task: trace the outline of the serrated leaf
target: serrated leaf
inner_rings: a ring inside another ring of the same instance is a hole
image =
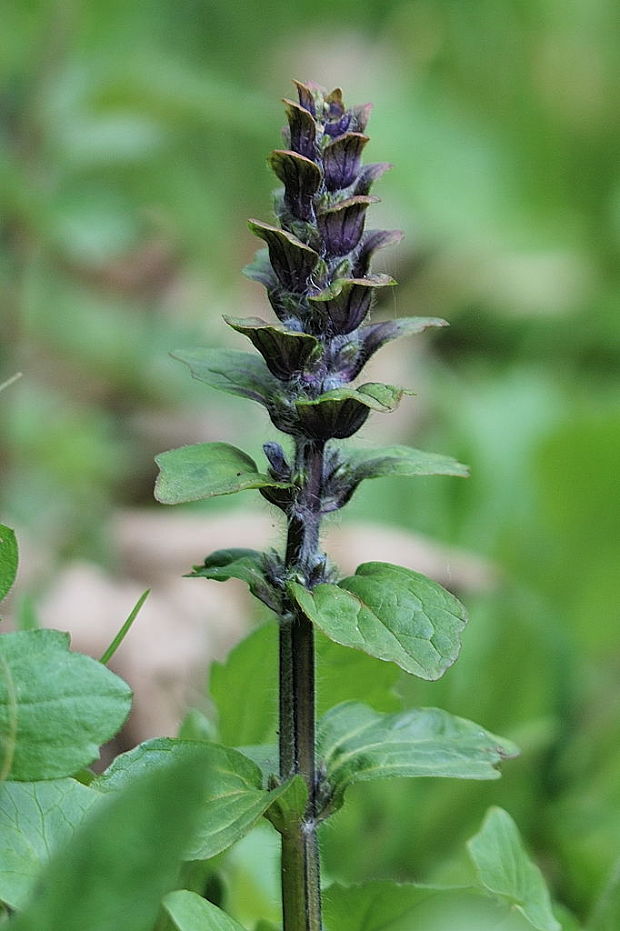
[[[92,806],[100,798],[98,794],[75,780],[66,779],[32,782],[19,782],[3,781],[0,786],[0,900],[16,910],[25,907],[42,869],[53,854],[63,849]]]
[[[280,325],[272,324],[257,317],[238,319],[224,315],[225,322],[234,330],[248,337],[262,355],[269,370],[279,379],[288,379],[291,374],[304,368],[313,355],[317,354],[320,349],[320,344],[316,337],[304,332],[292,330]]]
[[[163,902],[163,906],[170,916],[178,931],[244,931],[242,926],[216,906],[194,892],[183,890],[178,890],[167,895]]]
[[[155,487],[155,498],[163,504],[175,504],[207,499],[211,497],[236,493],[240,491],[264,487],[289,488],[288,484],[275,482],[267,475],[259,472],[253,459],[238,448],[226,443],[203,443],[178,448],[160,454],[154,458],[160,470]]]
[[[263,359],[257,355],[237,350],[196,348],[184,350],[176,350],[170,355],[188,366],[193,377],[216,389],[238,396],[248,398],[269,407],[272,399],[282,392],[282,385],[269,371]]]
[[[0,764],[2,778],[23,781],[59,778],[71,775],[97,758],[100,747],[120,730],[130,710],[132,692],[127,684],[94,659],[69,651],[69,635],[53,630],[34,630],[7,634],[0,636]]]
[[[354,782],[391,777],[439,777],[465,779],[495,779],[499,777],[497,766],[505,759],[516,755],[518,751],[513,744],[488,732],[473,722],[434,708],[415,709],[393,714],[381,714],[362,703],[348,702],[330,709],[321,720],[318,735],[319,754],[333,792],[336,806],[340,804],[345,789]]]
[[[207,792],[198,811],[184,851],[185,860],[207,859],[223,851],[242,837],[255,825],[268,809],[287,789],[287,783],[271,791],[262,789],[262,773],[255,763],[236,750],[201,741],[162,738],[147,741],[116,758],[109,768],[91,786],[102,792],[120,791],[142,773],[158,769],[169,760],[192,760],[194,766],[209,772]]]
[[[530,858],[524,849],[518,829],[509,814],[501,808],[494,807],[489,810],[479,833],[468,841],[467,847],[482,886],[490,892],[500,897],[517,909],[536,931],[561,931],[561,926],[552,913],[549,893],[540,870]]]
[[[339,643],[365,652],[380,659],[396,663],[408,672],[424,679],[438,679],[457,658],[460,648],[460,634],[466,623],[465,609],[454,596],[437,583],[412,570],[386,563],[373,562],[360,565],[354,575],[336,584],[320,584],[311,591],[296,583],[290,583],[288,590],[305,615],[329,637]]]
[[[326,392],[315,399],[300,400],[295,403],[301,427],[308,436],[318,439],[345,438],[356,432],[365,422],[371,410],[384,413],[394,411],[404,395],[413,394],[409,390],[379,383],[367,383],[357,388],[341,387]]]
[[[185,760],[157,768],[155,772],[142,772],[117,795],[102,799],[71,840],[57,851],[40,878],[33,898],[21,915],[10,921],[14,931],[47,931],[152,931],[163,896],[169,892],[177,881],[180,860],[204,793],[208,772],[193,765],[193,761]]]
[[[16,578],[18,563],[18,547],[16,537],[14,531],[4,525],[0,524],[0,600],[2,600],[9,592]]]
[[[348,887],[337,884],[330,886],[323,895],[325,931],[413,931],[474,931],[497,931],[500,918],[506,918],[505,912],[498,912],[494,904],[473,890],[453,888],[442,888],[413,884],[401,884],[389,881],[373,881]]]
[[[215,552],[206,558],[203,565],[195,566],[190,577],[200,577],[211,580],[220,581],[226,581],[232,578],[239,579],[247,584],[252,594],[277,613],[280,607],[280,600],[279,593],[271,583],[266,578],[264,566],[264,554],[250,549],[232,548]]]

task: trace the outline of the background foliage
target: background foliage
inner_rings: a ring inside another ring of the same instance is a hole
[[[151,507],[152,453],[185,439],[233,440],[244,430],[258,449],[264,425],[235,402],[204,395],[166,355],[175,346],[225,341],[219,314],[250,315],[260,307],[258,289],[238,276],[255,247],[244,218],[264,214],[273,181],[264,163],[282,121],[278,100],[292,76],[345,86],[348,101],[374,100],[372,156],[397,166],[382,183],[376,226],[402,226],[408,237],[385,261],[402,284],[381,309],[388,315],[415,313],[448,318],[453,326],[398,360],[418,394],[413,421],[400,422],[398,441],[449,453],[472,465],[471,479],[367,482],[343,518],[381,515],[385,520],[483,556],[495,566],[499,582],[492,590],[467,597],[472,619],[461,661],[439,684],[402,683],[406,703],[438,705],[518,741],[524,752],[494,785],[413,782],[352,787],[350,804],[326,831],[323,843],[326,869],[335,880],[444,877],[460,870],[454,859],[492,802],[512,812],[560,899],[583,918],[620,853],[618,565],[620,553],[620,507],[617,484],[620,437],[619,361],[620,127],[615,116],[619,21],[613,0],[443,0],[268,3],[152,0],[148,3],[34,1],[4,7],[0,55],[3,333],[0,382],[20,368],[26,376],[4,394],[2,521],[31,531],[54,556],[49,577],[76,555],[112,561],[106,542],[109,516],[125,505]],[[227,880],[243,920],[243,902],[264,916],[276,893],[270,865],[251,860],[258,844],[271,843],[267,826],[230,857]],[[32,588],[38,598],[49,579]]]

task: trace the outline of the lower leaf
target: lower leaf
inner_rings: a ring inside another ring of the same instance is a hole
[[[379,714],[365,704],[347,702],[333,708],[321,719],[318,736],[319,754],[332,792],[331,809],[340,806],[346,787],[356,782],[389,777],[437,777],[467,779],[495,779],[499,777],[497,767],[504,759],[516,756],[519,751],[512,743],[496,736],[470,721],[433,708],[411,710],[393,714]]]
[[[242,926],[216,906],[212,904],[196,893],[185,890],[178,890],[167,895],[163,902],[164,907],[179,931],[244,931]]]

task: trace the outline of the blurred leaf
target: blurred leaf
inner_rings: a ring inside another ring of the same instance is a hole
[[[179,931],[244,931],[241,925],[215,906],[196,893],[185,890],[178,890],[167,895],[163,903],[164,907],[171,917]]]
[[[15,931],[102,931],[152,931],[162,898],[176,883],[180,861],[205,791],[205,782],[209,777],[208,769],[195,767],[193,760],[184,759],[168,763],[152,772],[141,772],[117,795],[101,802],[74,837],[58,851],[41,877],[36,894],[27,908],[14,922]]]
[[[63,849],[70,841],[76,829],[99,796],[81,783],[69,778],[34,782],[0,782],[0,831],[2,838],[0,849],[0,899],[13,908],[22,909],[30,897],[42,868],[54,853]]]
[[[253,827],[271,806],[288,788],[287,783],[271,791],[262,790],[262,773],[256,764],[236,750],[205,742],[167,738],[149,740],[116,758],[109,768],[93,782],[93,788],[105,792],[115,792],[121,790],[143,773],[159,769],[170,760],[191,761],[196,768],[210,773],[207,790],[184,848],[184,859],[209,859],[233,844]]]
[[[16,537],[13,530],[1,524],[0,525],[0,601],[6,596],[11,588],[16,578],[18,563],[18,547]]]
[[[264,744],[270,742],[275,735],[277,716],[277,680],[276,665],[278,653],[278,630],[276,625],[267,623],[253,631],[232,649],[224,663],[214,662],[210,669],[209,692],[217,710],[217,722],[219,738],[223,744],[240,746]],[[248,687],[248,683],[252,683],[252,701],[240,701],[239,697]]]
[[[391,777],[442,777],[464,779],[499,779],[498,766],[503,760],[517,755],[517,749],[513,744],[486,731],[477,724],[435,708],[416,709],[394,714],[378,714],[365,704],[349,702],[330,709],[320,722],[318,738],[319,752],[337,805],[341,804],[345,789],[354,782]]]
[[[465,610],[458,600],[438,584],[411,570],[385,563],[373,562],[359,566],[354,576],[346,578],[337,584],[320,584],[310,591],[296,583],[289,583],[290,594],[307,617],[336,642],[361,650],[380,659],[396,663],[408,672],[425,679],[437,679],[456,660],[460,647],[460,634],[466,623]]]
[[[506,916],[498,914],[493,904],[486,901],[474,891],[408,884],[404,885],[388,881],[375,881],[348,887],[335,884],[328,888],[324,895],[325,931],[412,931],[412,927],[419,931],[495,931],[499,926],[498,919]]]
[[[35,630],[6,634],[0,637],[0,739],[3,778],[25,781],[69,776],[98,757],[100,746],[114,736],[122,726],[130,710],[132,693],[128,685],[94,659],[69,651],[69,635],[52,630]]]
[[[620,861],[616,861],[608,878],[599,896],[595,901],[586,927],[587,931],[616,931],[620,925]]]
[[[392,711],[401,708],[401,702],[393,690],[399,680],[401,675],[397,666],[390,663],[383,663],[363,652],[350,649],[330,639],[317,629],[316,634],[317,668],[318,674],[316,705],[317,714],[321,715],[335,705],[348,701],[366,701],[378,711]]]
[[[160,471],[155,488],[155,496],[162,504],[175,504],[206,499],[214,496],[231,494],[244,490],[265,487],[288,488],[288,484],[275,482],[266,475],[259,473],[252,458],[237,448],[225,443],[203,443],[183,447],[159,454],[155,459]]]
[[[549,894],[541,872],[528,856],[524,849],[517,827],[508,813],[499,808],[490,808],[480,832],[467,843],[469,853],[483,887],[504,899],[522,913],[531,926],[541,931],[561,931],[561,926],[552,914]]]

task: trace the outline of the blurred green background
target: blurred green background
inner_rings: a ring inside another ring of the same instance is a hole
[[[524,752],[497,784],[411,783],[357,787],[348,808],[324,832],[326,872],[345,881],[374,876],[429,878],[450,872],[453,857],[492,801],[512,811],[560,900],[583,920],[620,854],[620,643],[619,628],[620,292],[620,124],[617,118],[620,21],[615,0],[308,0],[263,2],[31,0],[3,5],[0,45],[0,152],[2,325],[0,382],[20,369],[25,376],[2,395],[2,519],[35,536],[53,559],[48,578],[78,556],[110,563],[107,520],[118,509],[152,504],[153,454],[179,442],[246,437],[252,450],[274,432],[248,406],[202,390],[166,354],[179,345],[225,343],[245,347],[223,331],[220,314],[266,314],[263,293],[238,273],[257,247],[244,224],[248,216],[268,217],[273,180],[264,163],[284,120],[279,98],[291,94],[290,78],[343,85],[349,103],[374,102],[369,157],[396,165],[380,185],[372,226],[403,227],[408,237],[382,263],[402,284],[378,312],[445,316],[452,328],[402,348],[396,362],[417,394],[414,413],[400,420],[398,441],[457,455],[473,468],[470,481],[437,479],[368,483],[342,517],[382,519],[486,558],[501,580],[492,590],[467,596],[472,618],[461,661],[439,684],[403,683],[406,701],[443,706],[517,740]],[[249,839],[233,864],[231,886],[255,908],[270,884],[248,866],[254,841]]]

